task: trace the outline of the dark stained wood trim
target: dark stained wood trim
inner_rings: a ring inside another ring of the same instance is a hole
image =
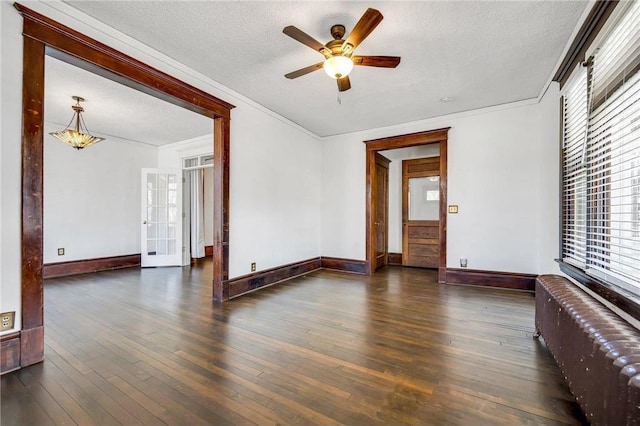
[[[228,300],[229,204],[229,159],[230,111],[234,106],[221,100],[61,24],[39,14],[19,4],[13,4],[23,16],[23,68],[22,131],[22,282],[22,309],[21,366],[25,366],[42,360],[44,350],[43,311],[43,257],[42,253],[43,193],[44,59],[46,53],[172,103],[212,118],[214,131],[214,220],[214,261],[213,282],[214,300]]]
[[[565,84],[576,65],[587,58],[584,57],[589,47],[617,5],[619,1],[604,0],[600,0],[595,2],[588,16],[579,30],[562,62],[552,80],[559,82],[561,87]]]
[[[214,270],[213,285],[213,299],[218,302],[228,301],[230,296],[228,275],[229,265],[229,191],[230,169],[230,119],[217,117],[214,121],[214,161],[213,220],[213,247],[213,266]]]
[[[44,360],[44,326],[21,330],[21,335],[20,339],[21,343],[21,355],[20,366],[25,367],[40,362]]]
[[[423,145],[433,143],[437,143],[444,139],[446,141],[449,127],[420,132],[408,134],[377,139],[364,141],[367,150],[377,151]]]
[[[322,256],[320,260],[321,267],[325,269],[337,270],[347,272],[362,274],[366,274],[367,270],[367,261],[330,257],[326,257]]]
[[[15,6],[24,17],[23,35],[42,42],[59,52],[67,54],[124,78],[118,81],[127,85],[134,82],[133,88],[161,98],[180,106],[211,118],[220,117],[230,117],[230,111],[234,106],[193,86],[179,80],[142,62],[72,29],[15,2]],[[82,67],[80,63],[73,64]]]
[[[380,219],[379,209],[380,205],[372,204],[372,234],[373,238],[370,244],[372,251],[372,270],[376,270],[388,264],[388,253],[389,207],[388,203],[389,197],[389,164],[392,161],[376,151],[374,163],[375,161],[371,182],[372,186],[371,199],[376,201],[380,196],[380,191],[379,172],[382,171],[384,202],[382,207],[384,219],[381,223],[376,222]],[[378,235],[377,228],[384,225],[384,251],[381,257],[377,249],[379,247],[377,239]]]
[[[447,247],[446,243],[447,239],[447,225],[448,175],[448,140],[440,140],[440,196],[439,219],[439,233],[440,237],[439,242],[440,243],[439,250],[439,276],[438,281],[441,283],[446,282],[447,275],[447,261],[446,257],[447,251]]]
[[[366,153],[366,164],[365,179],[366,189],[365,200],[366,198],[365,225],[366,229],[365,234],[365,258],[367,274],[369,275],[373,273],[375,268],[375,248],[373,243],[375,240],[374,209],[373,191],[376,166],[376,152],[367,150]]]
[[[389,149],[417,146],[435,143],[440,143],[440,173],[441,205],[446,207],[440,209],[440,221],[441,241],[439,265],[439,282],[443,284],[446,280],[446,258],[447,184],[447,148],[449,127],[432,130],[372,140],[364,141],[366,148],[366,169],[365,173],[366,193],[366,232],[365,236],[366,240],[366,274],[373,274],[373,261],[375,254],[372,242],[374,229],[372,213],[373,209],[372,176],[375,171],[375,156],[376,152]]]
[[[132,254],[128,255],[86,259],[63,262],[51,263],[43,265],[43,278],[45,279],[87,273],[139,266],[141,263],[141,254]]]
[[[577,281],[585,287],[597,294],[617,307],[635,318],[640,320],[640,297],[620,288],[614,286],[589,275],[579,268],[572,265],[556,258],[556,260],[560,266],[561,271]]]
[[[20,368],[20,353],[21,345],[20,332],[16,332],[0,336],[0,374],[4,374],[16,370]]]
[[[255,290],[262,287],[270,285],[302,275],[311,272],[320,268],[320,257],[281,266],[235,278],[229,280],[229,297],[232,298]]]
[[[205,246],[205,256],[208,257],[213,256],[213,245],[207,245],[209,246]]]
[[[496,287],[531,291],[535,291],[535,280],[538,275],[532,274],[492,271],[454,268],[446,268],[446,284],[461,284],[479,286]]]
[[[388,264],[391,265],[402,265],[402,253],[388,253]]]
[[[44,353],[44,337],[42,331],[44,322],[42,276],[43,258],[43,167],[44,63],[45,45],[37,40],[23,38],[22,140],[22,176],[21,180],[22,194],[21,223],[21,299],[22,328],[20,342],[20,366],[23,367],[41,361]]]

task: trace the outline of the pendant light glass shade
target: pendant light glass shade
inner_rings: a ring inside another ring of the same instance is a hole
[[[345,56],[332,56],[325,60],[323,67],[326,73],[331,77],[337,79],[343,78],[347,76],[352,70],[354,66],[353,61],[349,58]]]
[[[79,150],[104,140],[104,138],[94,136],[90,134],[85,125],[81,115],[84,110],[80,103],[80,102],[85,100],[78,96],[71,97],[76,100],[76,104],[72,106],[74,114],[66,129],[56,132],[49,133],[53,136],[74,148]],[[75,119],[75,125],[73,129],[71,126]]]

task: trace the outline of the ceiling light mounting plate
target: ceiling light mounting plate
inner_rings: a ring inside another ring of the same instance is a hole
[[[341,40],[343,37],[346,31],[345,26],[340,24],[336,24],[331,27],[330,32],[332,36],[335,40]]]

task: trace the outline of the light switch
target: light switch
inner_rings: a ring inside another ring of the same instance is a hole
[[[457,214],[458,212],[458,205],[449,205],[448,210],[449,213],[452,214]]]

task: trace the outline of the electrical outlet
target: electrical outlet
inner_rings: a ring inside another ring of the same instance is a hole
[[[256,270],[256,264],[257,263],[253,262],[251,264],[251,272],[255,272]]]
[[[65,252],[65,249],[63,248],[58,248],[57,251],[58,256],[64,256]]]
[[[3,331],[10,330],[14,328],[15,318],[15,311],[10,312],[2,313],[0,315],[0,331]]]

